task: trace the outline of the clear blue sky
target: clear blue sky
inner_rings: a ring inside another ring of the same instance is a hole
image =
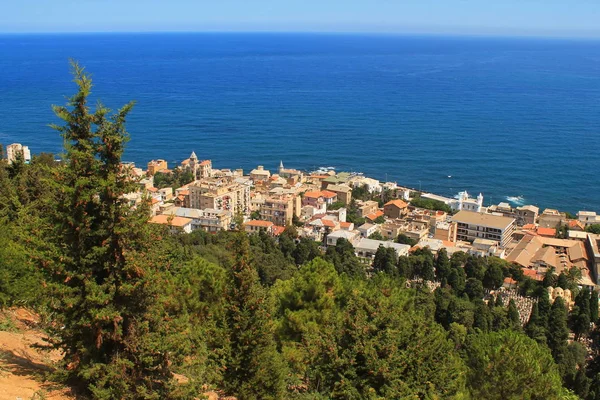
[[[147,31],[266,31],[432,33],[501,35],[570,36],[600,37],[600,0],[220,0],[0,0],[0,32],[98,32]]]

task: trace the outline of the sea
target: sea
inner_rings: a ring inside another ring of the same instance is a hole
[[[487,205],[509,200],[513,205],[530,204],[573,212],[580,210],[600,211],[600,40],[329,34],[240,33],[126,33],[120,34],[33,34],[0,36],[0,144],[19,142],[29,146],[33,153],[62,151],[62,139],[48,124],[61,122],[52,114],[51,105],[63,105],[75,91],[68,60],[75,59],[94,77],[92,100],[116,109],[133,99],[137,102],[126,124],[131,137],[124,158],[143,167],[151,159],[163,158],[173,167],[195,151],[199,158],[212,160],[215,167],[250,170],[260,164],[275,171],[281,160],[287,168],[313,170],[323,166],[350,171],[447,196],[466,190],[473,195],[483,193]]]

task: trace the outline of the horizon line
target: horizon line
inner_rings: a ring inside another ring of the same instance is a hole
[[[475,32],[471,33],[449,32],[414,32],[408,31],[404,32],[382,31],[348,31],[342,30],[338,31],[290,30],[288,31],[280,30],[141,30],[119,31],[100,30],[96,31],[0,31],[0,36],[44,36],[63,35],[67,36],[86,35],[141,35],[166,34],[243,34],[304,35],[360,36],[417,37],[483,38],[514,39],[535,39],[574,40],[596,41],[600,40],[600,33],[593,35],[584,35],[552,34],[546,35],[538,33],[533,33],[529,34],[523,33],[519,34],[501,33],[479,33]]]

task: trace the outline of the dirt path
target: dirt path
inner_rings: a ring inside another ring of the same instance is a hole
[[[42,334],[35,329],[38,322],[36,315],[22,309],[17,309],[0,314],[0,321],[5,321],[8,316],[13,322],[15,327],[6,331],[0,331],[0,400],[15,400],[19,399],[26,400],[32,399],[39,400],[43,399],[52,400],[72,400],[76,398],[69,390],[43,380],[44,373],[51,370],[52,363],[60,359],[60,354],[54,352],[50,353],[36,349],[34,345],[44,343]]]

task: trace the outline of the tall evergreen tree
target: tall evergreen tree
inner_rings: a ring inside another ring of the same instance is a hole
[[[285,384],[286,368],[281,356],[277,351],[275,344],[271,319],[272,313],[266,300],[266,292],[260,284],[258,274],[249,262],[249,248],[248,237],[242,232],[237,232],[233,240],[232,249],[235,255],[235,262],[232,268],[231,287],[228,299],[227,319],[230,331],[231,358],[228,363],[224,376],[225,387],[241,399],[279,399],[284,397],[286,388]]]
[[[594,290],[592,290],[590,294],[590,319],[592,323],[598,323],[599,314],[599,310],[598,293]]]
[[[518,330],[522,329],[521,328],[520,315],[515,303],[514,299],[510,299],[508,307],[508,317],[511,329]]]
[[[164,327],[158,291],[159,267],[153,264],[154,257],[150,257],[152,239],[147,222],[150,217],[146,204],[132,210],[122,195],[135,191],[136,185],[121,167],[121,158],[128,136],[125,130],[125,120],[134,103],[129,103],[112,116],[101,104],[92,114],[87,103],[93,82],[75,62],[73,68],[78,91],[69,101],[67,107],[55,106],[54,111],[66,124],[54,127],[62,134],[66,148],[64,167],[54,171],[53,180],[58,199],[49,206],[54,210],[48,216],[46,229],[38,233],[37,247],[43,251],[35,256],[47,274],[50,299],[48,305],[54,321],[49,328],[53,344],[63,352],[68,379],[84,387],[95,399],[155,399],[169,397],[172,380],[170,356],[160,340]]]
[[[438,251],[437,256],[435,262],[435,274],[438,281],[442,281],[445,279],[447,282],[450,272],[450,261],[448,257],[446,249],[444,247]]]
[[[559,365],[563,361],[567,350],[567,343],[569,332],[567,324],[567,311],[563,299],[559,296],[554,301],[548,318],[547,335],[547,342],[554,358]]]
[[[541,344],[545,344],[546,342],[545,328],[543,327],[542,322],[539,315],[539,308],[538,303],[534,303],[530,317],[528,322],[525,328],[525,332],[528,336],[536,341]]]
[[[571,321],[572,329],[575,334],[575,338],[578,339],[583,335],[585,335],[589,332],[590,328],[590,323],[591,319],[590,312],[590,298],[588,289],[582,289],[576,297],[575,302],[575,306],[572,312]]]

